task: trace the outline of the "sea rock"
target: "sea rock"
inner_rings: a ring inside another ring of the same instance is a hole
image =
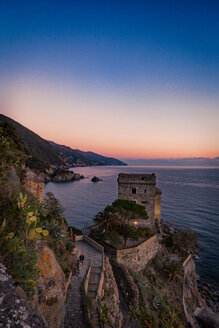
[[[195,312],[194,313],[195,317],[197,318],[199,323],[200,323],[201,327],[210,328],[218,328],[219,326],[219,313],[215,313],[207,309],[201,308],[197,308]]]
[[[64,274],[60,266],[56,260],[54,252],[46,246],[42,246],[38,253],[37,266],[40,272],[40,277],[37,283],[36,295],[31,305],[33,309],[44,317],[50,328],[57,328],[61,327],[64,317],[64,309],[66,294],[66,279]]]
[[[95,176],[90,180],[93,182],[103,181],[101,179],[96,176]]]
[[[65,170],[59,169],[57,169],[50,177],[52,182],[68,182],[72,181],[79,180],[81,179],[81,175],[72,171]]]

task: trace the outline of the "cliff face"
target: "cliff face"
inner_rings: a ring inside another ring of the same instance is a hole
[[[7,327],[11,327],[22,328],[26,327],[37,328],[47,328],[46,324],[40,316],[32,313],[26,303],[24,299],[16,293],[16,289],[10,276],[6,272],[6,268],[0,263],[0,312],[1,310],[0,319],[0,327],[4,328]]]
[[[37,182],[32,179],[28,178],[25,178],[23,182],[26,190],[31,193],[42,202],[44,198],[44,194],[45,186],[43,182]]]
[[[57,328],[61,327],[62,322],[64,318],[64,305],[65,303],[67,282],[64,274],[56,259],[53,251],[46,246],[43,246],[40,250],[38,255],[37,266],[40,272],[40,277],[37,283],[37,292],[33,302],[32,303],[32,307],[35,311],[43,316],[48,324],[49,328]]]
[[[197,285],[197,281],[199,278],[196,272],[195,264],[191,256],[191,254],[183,264],[184,270],[183,295],[183,305],[184,311],[187,321],[192,327],[196,327],[197,326],[197,322],[194,313],[195,311],[198,307],[207,309],[207,306],[205,302],[201,297],[199,293]]]

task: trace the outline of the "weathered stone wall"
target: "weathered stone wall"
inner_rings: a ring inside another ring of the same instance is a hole
[[[152,223],[154,219],[155,194],[156,176],[153,174],[126,174],[120,173],[118,177],[118,199],[123,199],[135,201],[138,204],[145,206],[147,212],[150,220]]]
[[[141,271],[147,264],[157,253],[160,249],[161,247],[159,243],[158,244],[157,236],[155,235],[150,238],[139,245],[138,246],[126,249],[117,250],[117,252],[116,256],[117,262],[122,264],[129,269],[131,269],[135,271]]]
[[[45,186],[43,182],[37,182],[30,178],[25,178],[24,181],[24,186],[27,191],[31,193],[35,196],[41,201],[43,201],[44,197],[44,194]]]
[[[120,328],[122,325],[122,315],[120,311],[120,304],[118,288],[115,280],[111,265],[107,256],[105,256],[105,265],[104,280],[103,287],[104,291],[104,295],[102,299],[101,300],[101,306],[102,308],[107,307],[107,311],[108,323],[104,324],[105,328],[111,327],[115,327]]]
[[[127,304],[138,305],[139,305],[139,291],[132,277],[129,273],[127,269],[121,264],[116,263],[118,262],[112,261],[112,266],[114,274],[117,284],[122,292],[124,297],[125,297]]]
[[[160,224],[161,218],[161,197],[162,193],[160,189],[158,188],[156,188],[155,191],[155,200],[154,215],[154,219],[158,221]]]

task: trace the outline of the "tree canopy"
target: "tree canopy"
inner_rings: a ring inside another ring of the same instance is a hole
[[[135,240],[137,241],[139,238],[143,238],[147,236],[153,234],[150,228],[141,229],[137,229],[133,226],[129,224],[129,220],[137,220],[142,219],[144,220],[148,218],[148,216],[144,206],[137,204],[133,201],[125,200],[118,200],[113,201],[112,205],[108,205],[104,210],[96,214],[93,220],[93,224],[91,227],[91,233],[92,237],[103,241],[110,240],[114,246],[118,247],[120,237],[123,239],[125,246],[128,239]]]

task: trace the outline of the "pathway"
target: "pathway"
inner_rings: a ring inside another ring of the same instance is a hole
[[[63,323],[63,328],[80,328],[84,327],[84,323],[82,310],[81,305],[82,301],[81,288],[82,281],[86,271],[90,259],[90,265],[96,267],[100,266],[102,260],[101,253],[99,252],[93,247],[84,241],[76,241],[75,244],[77,247],[77,254],[83,253],[85,258],[83,266],[80,273],[79,277],[73,276],[71,280],[71,284],[72,286],[68,300],[65,310],[66,311],[65,316],[64,325]]]

